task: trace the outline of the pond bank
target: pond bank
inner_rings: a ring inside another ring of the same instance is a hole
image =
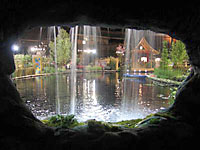
[[[170,86],[174,86],[178,87],[182,82],[180,82],[168,79],[158,78],[152,75],[148,75],[147,78],[156,82],[156,84],[160,85],[161,86],[167,86],[165,85]]]
[[[44,74],[39,74],[29,75],[17,77],[12,77],[12,80],[22,79],[26,79],[42,76],[47,76],[54,75],[57,73],[42,73]],[[98,72],[111,73],[118,72],[115,70],[105,70],[101,71],[103,70],[88,71],[81,70],[77,70],[77,73],[97,73]],[[72,72],[69,70],[62,72],[58,72],[58,74],[68,74]]]

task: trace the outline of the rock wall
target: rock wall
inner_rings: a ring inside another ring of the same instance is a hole
[[[92,2],[74,0],[72,1],[61,0],[57,1],[53,0],[44,1],[38,0],[31,1],[23,0],[2,0],[0,3],[0,68],[0,107],[1,125],[0,132],[0,149],[12,150],[13,149],[61,149],[130,149],[135,149],[143,148],[156,149],[181,149],[191,145],[196,146],[195,139],[199,132],[200,127],[198,126],[199,118],[200,94],[199,96],[200,68],[200,6],[194,2],[192,4],[184,2],[180,5],[167,2],[164,4],[148,2],[138,2],[134,5],[129,1],[125,1],[113,3],[109,3],[104,1]],[[17,91],[10,80],[9,75],[15,70],[13,58],[11,50],[11,45],[24,30],[37,26],[66,25],[72,26],[82,24],[106,26],[118,28],[125,27],[140,29],[150,29],[154,31],[166,33],[174,37],[183,41],[186,45],[190,60],[194,70],[188,78],[179,89],[175,103],[166,113],[172,114],[176,119],[168,117],[161,117],[159,123],[153,124],[148,124],[137,129],[129,130],[123,130],[115,132],[104,132],[100,134],[81,131],[77,131],[48,128],[35,118],[32,114],[26,107],[22,101]]]

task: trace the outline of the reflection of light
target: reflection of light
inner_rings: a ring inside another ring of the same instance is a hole
[[[92,96],[93,100],[93,104],[96,105],[97,105],[96,91],[95,82],[95,80],[93,80],[93,95]]]
[[[88,49],[84,50],[78,49],[78,52],[84,52],[90,54],[90,53],[95,54],[96,54],[96,49]]]
[[[88,49],[86,50],[82,50],[86,53],[91,53],[95,54],[96,53],[96,49]]]
[[[89,97],[90,97],[89,92],[90,94],[90,81],[88,79],[87,87],[88,91],[87,92]]]
[[[142,96],[142,84],[140,84],[139,87],[139,96]]]
[[[140,50],[144,49],[142,48],[144,47],[140,46]]]

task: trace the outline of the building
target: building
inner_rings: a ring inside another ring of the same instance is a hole
[[[155,56],[158,55],[159,55],[159,51],[158,51],[151,47],[149,43],[148,43],[144,37],[143,37],[138,44],[132,51],[131,49],[131,55],[132,63],[131,70],[134,71],[139,71],[139,70],[143,71],[147,70],[148,71],[153,71],[154,66],[155,62]]]

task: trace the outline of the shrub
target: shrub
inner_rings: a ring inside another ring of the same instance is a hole
[[[156,68],[154,71],[154,73],[158,78],[162,78],[166,79],[175,80],[179,81],[179,79],[183,80],[182,75],[183,77],[183,72],[181,70],[169,69]]]
[[[99,66],[88,66],[87,65],[86,70],[91,71],[101,70],[103,69]]]
[[[45,67],[44,69],[44,73],[55,73],[55,67]]]
[[[112,70],[116,70],[116,61],[114,57],[110,57],[110,63],[108,65],[111,69]]]
[[[78,125],[79,124],[77,120],[74,115],[62,116],[64,115],[55,115],[57,116],[52,116],[48,121],[46,120],[42,122],[51,127],[57,127],[68,128],[72,128]]]

